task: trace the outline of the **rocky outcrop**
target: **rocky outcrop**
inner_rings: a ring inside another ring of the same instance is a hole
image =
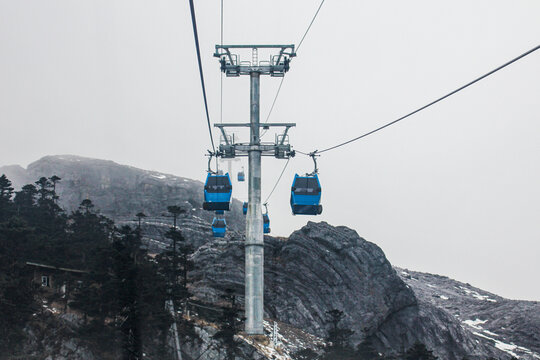
[[[194,330],[198,337],[198,339],[191,341],[182,343],[182,352],[188,359],[211,360],[227,360],[228,358],[227,350],[221,341],[213,338],[213,336],[217,333],[217,329],[211,326],[195,325]],[[268,358],[258,351],[255,347],[236,336],[235,358],[240,359],[267,360]]]
[[[414,292],[419,302],[421,309],[436,309],[440,316],[429,316],[433,319],[446,317],[466,329],[469,335],[467,341],[481,344],[496,356],[512,356],[522,359],[540,359],[540,302],[530,301],[509,300],[467,284],[442,276],[396,268],[397,273],[410,287]]]
[[[468,330],[452,317],[434,306],[424,306],[419,303],[413,291],[398,276],[379,247],[358,236],[355,231],[345,227],[334,227],[326,223],[309,222],[306,226],[292,234],[288,239],[265,236],[265,315],[321,337],[327,336],[327,311],[334,309],[342,310],[346,315],[342,325],[355,331],[351,339],[355,345],[370,336],[381,352],[396,353],[411,346],[417,341],[423,342],[444,360],[461,359],[466,355],[472,358],[498,354],[498,350],[476,343]],[[211,303],[218,303],[221,295],[227,287],[235,290],[237,294],[243,294],[244,274],[244,255],[241,236],[232,234],[224,240],[209,242],[199,248],[193,257],[198,267],[191,273],[194,281],[193,290],[198,299]]]
[[[94,360],[98,358],[89,346],[75,336],[74,329],[78,328],[79,324],[74,324],[72,318],[68,320],[70,313],[60,316],[49,311],[55,308],[45,305],[45,311],[40,311],[34,315],[33,319],[27,324],[24,330],[26,334],[27,341],[21,350],[20,354],[0,354],[0,359],[24,359],[67,360]]]
[[[381,249],[377,246],[359,237],[355,231],[345,227],[334,227],[324,222],[318,223],[309,222],[306,226],[295,232],[285,241],[272,241],[273,247],[266,259],[269,291],[266,297],[268,314],[272,317],[307,330],[320,336],[327,335],[327,329],[324,325],[327,321],[327,310],[338,309],[347,314],[342,324],[356,331],[351,340],[358,342],[365,337],[365,329],[373,329],[391,314],[416,303],[414,295],[396,275]]]

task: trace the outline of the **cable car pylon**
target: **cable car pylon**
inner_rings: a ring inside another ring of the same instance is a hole
[[[246,221],[245,256],[245,332],[250,335],[263,335],[264,281],[264,230],[261,199],[261,156],[273,156],[279,159],[288,159],[295,156],[288,141],[287,131],[297,124],[291,123],[260,123],[260,75],[267,75],[278,77],[283,77],[288,70],[291,59],[295,56],[294,45],[216,45],[215,57],[219,58],[221,71],[228,77],[250,76],[250,123],[227,123],[214,124],[222,133],[219,154],[222,158],[233,158],[237,156],[248,156],[248,203]],[[225,129],[233,127],[250,127],[250,143],[236,143],[233,136],[228,136]],[[284,132],[276,137],[274,144],[260,143],[260,127],[268,128],[273,127],[285,127]],[[260,48],[270,51],[274,50],[279,53],[270,55],[269,61],[259,61],[258,52]],[[251,61],[240,61],[240,56],[233,52],[251,50]]]

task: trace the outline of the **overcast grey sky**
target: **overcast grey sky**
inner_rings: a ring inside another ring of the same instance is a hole
[[[269,202],[273,234],[287,235],[310,220],[349,226],[370,241],[377,243],[395,265],[449,276],[511,298],[540,300],[540,185],[540,51],[419,114],[363,140],[325,154],[319,159],[324,211],[320,217],[292,217],[289,205],[289,192],[293,174],[312,170],[311,160],[300,156],[291,160],[283,179]],[[17,164],[25,165],[45,155],[72,154],[113,160],[120,163],[202,180],[206,170],[205,152],[209,145],[187,1],[80,1],[58,0],[20,1],[0,0],[0,165]],[[304,151],[325,148],[391,121],[505,62],[540,43],[540,1],[397,1],[327,0],[293,63],[271,118],[275,122],[297,122],[289,137],[295,148]],[[224,0],[224,43],[298,43],[319,4],[319,0],[272,1]],[[211,55],[220,38],[220,0],[195,1],[212,121],[219,121],[220,77],[218,61]],[[249,81],[245,78],[224,78],[224,122],[248,121]],[[263,197],[270,191],[285,162],[273,159],[263,160]],[[265,119],[280,80],[275,78],[261,79],[261,118]],[[246,184],[235,186],[234,195],[242,200],[246,194]]]

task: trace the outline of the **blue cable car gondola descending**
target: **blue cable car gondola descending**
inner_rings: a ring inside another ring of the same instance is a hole
[[[269,214],[265,214],[267,213],[263,214],[263,233],[266,234],[270,233],[270,221],[268,215]]]
[[[321,196],[321,191],[322,191],[318,176],[316,173],[303,176],[295,175],[292,186],[290,202],[293,214],[296,215],[317,215],[322,213],[322,205],[320,204]]]
[[[222,210],[229,210],[232,193],[232,185],[228,172],[224,175],[219,175],[208,173],[205,184],[204,191],[204,196],[203,209],[211,211]]]
[[[212,228],[213,236],[216,237],[221,237],[221,238],[225,237],[226,229],[227,227],[225,219],[214,218],[212,224]]]
[[[244,182],[245,180],[245,174],[243,169],[239,172],[238,172],[237,176],[237,180],[240,182]]]
[[[248,202],[243,202],[242,211],[244,216],[245,215],[247,214],[248,206]]]

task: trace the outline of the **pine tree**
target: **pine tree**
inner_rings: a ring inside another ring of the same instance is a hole
[[[11,181],[7,178],[5,174],[0,175],[0,199],[3,201],[11,201],[11,196],[12,198],[14,187],[13,189]]]
[[[141,251],[140,246],[140,238],[137,231],[133,231],[129,226],[125,226],[120,229],[120,236],[113,244],[114,251],[116,289],[118,293],[118,306],[117,310],[123,320],[120,326],[120,329],[123,335],[123,341],[124,359],[129,360],[142,359],[142,354],[141,323],[142,317],[140,303],[141,305],[140,294],[140,279],[137,261]]]
[[[79,267],[86,268],[92,267],[87,260],[91,256],[93,251],[110,246],[115,229],[112,221],[96,212],[93,204],[90,199],[86,199],[81,202],[78,210],[72,213],[69,217],[67,258],[72,262],[77,263]]]
[[[52,200],[52,190],[53,186],[51,182],[46,177],[42,177],[35,182],[35,184],[37,187],[38,199],[38,203],[43,203],[49,201],[47,200]]]
[[[85,316],[93,318],[94,322],[103,325],[106,317],[116,312],[116,285],[113,281],[114,271],[114,250],[112,246],[115,239],[115,229],[112,221],[94,211],[92,202],[86,198],[81,204],[78,210],[72,213],[69,218],[68,236],[65,243],[64,261],[75,268],[87,271],[82,280],[82,287],[75,295],[73,306],[81,310]]]
[[[404,359],[407,360],[435,360],[438,358],[437,357],[433,355],[431,350],[428,350],[426,346],[420,342],[416,342],[410,349],[408,349],[404,355]]]
[[[56,204],[58,199],[59,198],[56,192],[56,184],[62,179],[56,175],[54,175],[49,178],[50,182],[51,181],[53,188],[52,190],[54,194],[53,199]]]
[[[59,237],[64,235],[65,229],[65,220],[63,217],[63,210],[57,205],[56,201],[57,197],[53,183],[49,178],[41,177],[36,183],[36,203],[34,220],[32,224],[38,228],[41,233],[48,234],[41,241],[46,243],[42,246],[52,246],[51,242],[53,242]]]
[[[183,298],[186,304],[188,300],[192,295],[188,287],[189,283],[188,274],[190,271],[194,269],[194,263],[191,259],[191,255],[192,255],[194,251],[194,247],[190,244],[186,242],[185,238],[182,237],[182,242],[178,245],[180,272],[180,280],[178,288],[179,293]],[[186,308],[186,305],[183,307]]]
[[[31,219],[34,212],[34,208],[36,201],[37,190],[35,186],[31,184],[27,184],[22,187],[21,191],[16,192],[14,200],[14,204],[16,208],[17,214],[27,219]]]
[[[313,350],[309,348],[304,348],[306,349],[299,350],[292,354],[292,359],[295,360],[315,360],[319,358],[319,355]]]
[[[0,176],[0,258],[0,343],[0,354],[17,355],[17,347],[25,342],[25,334],[22,329],[32,323],[33,315],[42,305],[35,302],[38,286],[33,286],[30,280],[32,273],[25,262],[39,260],[45,264],[84,270],[82,277],[59,273],[55,275],[55,283],[60,285],[64,282],[68,284],[64,306],[80,310],[85,316],[85,325],[76,330],[78,339],[100,344],[100,358],[120,358],[119,349],[124,349],[124,359],[141,359],[145,342],[151,347],[156,345],[156,336],[164,340],[172,320],[164,305],[169,296],[167,292],[167,278],[160,272],[159,265],[149,259],[145,251],[141,247],[141,229],[132,230],[128,227],[117,230],[113,222],[100,214],[89,199],[83,201],[78,210],[67,216],[56,204],[55,182],[60,178],[41,178],[34,184],[25,185],[14,197],[11,182],[4,176]],[[187,272],[190,268],[189,253],[180,245],[178,276],[183,280],[179,283],[187,289]],[[156,358],[167,358],[164,343],[161,352],[146,348],[145,352]],[[43,293],[51,301],[57,296]],[[81,286],[71,287],[77,281],[82,280]],[[184,239],[180,237],[175,239],[184,245]],[[12,209],[8,217],[6,209]]]
[[[177,217],[186,211],[177,206],[170,206],[166,209],[172,214],[173,219],[173,226],[163,235],[171,241],[171,245],[168,250],[158,256],[158,262],[169,280],[169,288],[170,298],[175,302],[175,308],[181,308],[185,311],[187,308],[187,302],[191,295],[188,286],[188,274],[193,268],[193,263],[190,259],[191,254],[193,253],[194,249],[185,239],[177,227]]]
[[[371,338],[369,337],[362,342],[357,346],[357,352],[356,350],[357,358],[359,360],[371,360],[380,359],[382,358],[377,351],[374,346]]]
[[[354,334],[354,331],[340,327],[339,324],[345,316],[343,312],[334,308],[333,310],[327,311],[329,321],[331,325],[328,337],[328,341],[332,342],[333,346],[344,348],[348,345],[348,341],[350,337]]]
[[[29,281],[24,257],[31,250],[28,246],[34,231],[22,218],[12,217],[4,222],[0,222],[0,339],[0,354],[10,354],[15,355],[24,341],[25,334],[22,329],[31,318],[33,313],[38,307],[34,300],[36,289]]]
[[[349,343],[349,339],[354,333],[354,331],[340,326],[340,323],[345,316],[342,310],[334,309],[327,312],[328,318],[328,322],[330,326],[327,339],[332,344],[326,349],[326,353],[323,355],[323,359],[348,360],[354,360],[354,352]]]
[[[136,216],[138,220],[138,230],[141,231],[141,225],[142,219],[146,217],[146,215],[142,212],[140,212],[136,214]]]
[[[168,290],[167,277],[161,273],[159,265],[149,259],[144,252],[137,263],[138,269],[138,286],[140,303],[139,307],[141,315],[141,319],[143,339],[143,343],[151,343],[158,339],[160,340],[159,352],[150,357],[149,349],[144,350],[150,358],[165,359],[168,349],[166,342],[167,335],[172,322],[172,318],[170,314],[166,309],[164,305],[169,298]]]
[[[225,301],[229,303],[229,306],[224,308],[223,312],[220,318],[221,329],[212,338],[222,340],[226,347],[227,355],[227,360],[234,360],[236,351],[238,345],[234,337],[237,332],[239,324],[238,318],[239,314],[239,308],[236,300],[236,296],[233,289],[227,288],[224,295],[221,296]]]
[[[12,198],[14,189],[10,180],[3,174],[0,178],[0,222],[7,220],[12,214],[13,210]]]
[[[37,191],[37,201],[38,207],[45,211],[55,215],[63,212],[61,208],[57,205],[57,201],[58,197],[56,193],[56,184],[61,178],[54,176],[50,178],[41,177],[38,181],[35,182]]]

